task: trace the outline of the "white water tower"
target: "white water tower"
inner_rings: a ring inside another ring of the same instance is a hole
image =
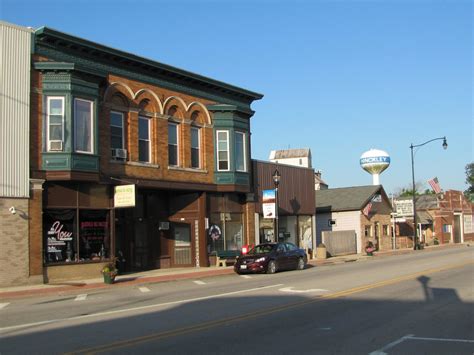
[[[360,166],[366,171],[372,175],[373,181],[373,185],[380,185],[380,181],[379,177],[382,172],[387,169],[390,164],[390,158],[387,152],[381,150],[375,149],[371,149],[361,155],[360,160]]]

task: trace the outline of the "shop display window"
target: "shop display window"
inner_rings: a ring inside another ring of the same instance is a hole
[[[45,263],[54,263],[73,262],[77,257],[77,249],[76,251],[77,237],[75,232],[76,218],[76,210],[72,209],[64,209],[60,210],[47,210],[43,215],[43,221],[45,233]]]
[[[105,259],[109,257],[110,247],[110,238],[108,218],[108,211],[104,210],[79,210],[79,260],[82,261],[90,260],[97,261]]]
[[[110,233],[109,210],[104,210],[51,209],[45,211],[43,215],[43,219],[45,234],[45,263],[49,264],[94,261],[102,261],[110,258]]]
[[[225,213],[211,213],[210,226],[208,236],[208,249],[210,253],[222,250],[240,250],[243,245],[243,230],[242,213]]]

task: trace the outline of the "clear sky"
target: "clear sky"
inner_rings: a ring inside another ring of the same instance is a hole
[[[442,189],[465,190],[465,165],[473,161],[473,2],[469,0],[394,0],[342,1],[198,0],[149,1],[101,0],[43,0],[39,1],[0,0],[0,20],[35,28],[45,26],[183,69],[263,94],[264,98],[251,106],[256,112],[251,121],[253,159],[267,160],[272,149],[311,148],[314,168],[322,171],[322,177],[332,188],[372,184],[371,176],[360,168],[359,157],[369,148],[386,150],[391,158],[391,165],[380,177],[388,194],[411,186],[410,143],[419,144],[434,138],[446,136],[449,146],[445,152],[440,141],[431,142],[416,151],[415,162],[416,181],[428,189],[427,180],[437,175]]]

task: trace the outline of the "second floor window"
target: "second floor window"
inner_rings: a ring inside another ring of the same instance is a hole
[[[169,123],[168,126],[168,148],[169,166],[178,166],[178,125],[174,123]]]
[[[81,99],[74,99],[74,133],[75,151],[79,152],[88,153],[93,153],[93,105],[92,101],[85,100]]]
[[[63,136],[64,118],[64,97],[48,97],[47,102],[47,150],[55,150],[54,145],[50,142],[62,142],[64,138]]]
[[[191,167],[194,168],[199,168],[200,166],[200,132],[199,128],[195,127],[191,127]]]
[[[140,115],[139,120],[138,134],[139,138],[139,153],[138,160],[141,162],[150,162],[150,119],[146,117],[141,117]]]
[[[110,124],[111,146],[112,149],[124,149],[124,143],[123,136],[124,138],[123,129],[123,114],[118,112],[114,112],[112,111],[110,115]]]
[[[245,134],[241,132],[235,132],[235,170],[238,171],[246,171],[246,164],[245,153],[246,155],[245,146]]]
[[[218,171],[229,171],[229,135],[228,131],[217,131],[217,159],[218,163],[217,167]]]

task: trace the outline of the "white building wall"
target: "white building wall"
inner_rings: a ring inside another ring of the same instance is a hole
[[[30,78],[31,60],[32,30],[0,21],[0,145],[0,197],[29,198],[29,126],[30,104]]]
[[[334,231],[355,230],[357,238],[357,252],[360,253],[362,252],[362,238],[361,234],[360,211],[348,211],[346,212],[318,213],[316,215],[316,222],[317,242],[318,244],[322,242],[322,231]],[[336,223],[333,225],[329,225],[329,220],[334,220]]]
[[[291,158],[275,159],[271,159],[269,160],[275,163],[276,163],[289,165],[303,167],[311,168],[311,164],[308,158],[306,157],[300,157],[302,158],[296,157],[298,158]],[[301,159],[301,164],[300,162]]]

